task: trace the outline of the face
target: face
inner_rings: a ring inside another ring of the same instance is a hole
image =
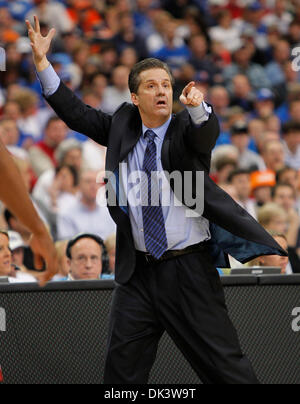
[[[269,118],[274,112],[274,102],[271,100],[260,100],[262,101],[257,101],[255,105],[256,110],[260,118],[263,119]]]
[[[270,256],[264,256],[259,259],[260,265],[270,267],[280,267],[281,269],[281,273],[284,274],[286,273],[286,269],[288,262],[288,257],[284,257],[276,255],[272,255]],[[274,237],[277,242],[283,249],[287,250],[288,247],[287,242],[284,238],[280,237]]]
[[[300,144],[300,132],[295,132],[297,131],[293,132],[292,132],[284,136],[284,138],[290,150],[296,150],[297,148]]]
[[[75,280],[97,280],[100,278],[102,271],[102,249],[98,243],[94,240],[89,238],[82,238],[72,247],[71,252],[72,258],[68,260],[70,271],[70,273]]]
[[[287,170],[282,174],[280,178],[280,182],[289,184],[290,185],[296,190],[298,189],[299,183],[299,179],[298,172],[295,170]]]
[[[295,207],[295,198],[293,190],[290,187],[286,186],[281,186],[277,188],[274,198],[274,202],[281,206],[282,207],[287,211]]]
[[[283,146],[281,143],[277,142],[273,142],[268,145],[268,146],[263,154],[263,157],[266,165],[268,169],[270,169],[276,172],[277,171],[284,167],[284,151]]]
[[[298,101],[296,101],[292,103],[290,107],[290,111],[291,119],[296,122],[300,122],[300,102]]]
[[[287,216],[279,215],[277,215],[273,217],[265,228],[270,231],[272,231],[276,232],[280,234],[285,234],[287,231],[288,227]]]
[[[16,145],[19,139],[19,131],[17,126],[15,122],[11,120],[7,120],[2,123],[2,127],[5,132],[6,130],[6,132],[8,139],[9,145]]]
[[[233,80],[234,88],[234,92],[238,97],[242,97],[242,98],[247,96],[251,90],[251,87],[249,81],[247,77],[242,75],[237,75]]]
[[[137,94],[132,94],[132,101],[139,109],[143,122],[147,121],[147,125],[151,128],[156,126],[150,126],[149,123],[160,126],[169,118],[172,112],[173,100],[173,91],[170,77],[166,71],[162,69],[151,69],[142,72],[140,75],[140,85]]]
[[[7,236],[3,234],[0,234],[0,276],[8,276],[11,272],[11,266],[12,262],[11,257],[11,253],[9,247],[9,241]]]
[[[241,174],[236,176],[235,176],[232,181],[232,185],[236,188],[237,193],[240,200],[245,200],[249,198],[251,191],[251,187],[250,176],[247,174]]]
[[[112,80],[115,87],[121,90],[128,89],[128,81],[129,73],[130,73],[128,68],[124,66],[120,66],[115,69],[113,73]]]
[[[69,165],[76,168],[79,171],[81,169],[82,161],[82,151],[79,149],[71,149],[65,155],[63,163],[67,165]]]
[[[56,121],[51,122],[47,129],[45,130],[45,134],[46,136],[51,142],[55,146],[59,144],[66,138],[68,130],[66,125],[63,121],[59,120],[54,120]]]
[[[100,187],[100,184],[97,183],[97,172],[91,171],[90,171],[83,174],[82,174],[80,182],[80,189],[82,196],[85,200],[91,201],[91,202],[96,200],[97,194]]]
[[[72,192],[74,185],[74,180],[73,176],[71,172],[68,167],[63,167],[59,172],[56,177],[60,185],[60,190],[63,192]]]
[[[261,203],[265,204],[272,201],[271,188],[272,187],[258,187],[254,192],[254,194],[255,200]]]
[[[248,147],[249,141],[249,136],[246,134],[242,133],[240,134],[235,134],[235,135],[231,137],[232,143],[235,147],[237,147],[239,151],[243,151]]]

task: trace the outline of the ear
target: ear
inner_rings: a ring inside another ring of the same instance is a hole
[[[138,94],[132,93],[131,94],[132,103],[136,106],[140,105],[139,104],[139,97],[136,95]]]

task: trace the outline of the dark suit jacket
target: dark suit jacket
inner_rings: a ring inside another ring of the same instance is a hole
[[[219,125],[216,116],[212,113],[209,120],[200,127],[195,126],[186,110],[174,116],[165,137],[162,149],[162,164],[165,171],[172,172],[177,170],[181,172],[190,171],[194,173],[198,170],[204,171],[205,183],[205,207],[203,216],[209,220],[212,237],[210,244],[210,249],[216,266],[229,267],[228,253],[243,263],[259,256],[276,254],[283,255],[288,255],[259,224],[226,193],[222,190],[210,179],[209,175],[211,152],[219,135]],[[102,145],[107,146],[106,170],[118,176],[119,164],[125,159],[135,146],[142,133],[142,124],[138,109],[133,105],[125,103],[111,116],[96,110],[82,103],[62,82],[57,91],[51,96],[47,100],[60,118],[72,129],[86,135]],[[135,267],[135,249],[128,212],[118,204],[115,206],[109,206],[110,213],[117,225],[116,282],[123,284],[128,282],[132,275]],[[193,180],[193,193],[196,193],[195,184]],[[180,195],[175,194],[178,198],[182,199]],[[172,182],[171,186],[175,192]]]

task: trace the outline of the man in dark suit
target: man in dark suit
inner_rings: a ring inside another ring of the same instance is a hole
[[[122,104],[112,117],[83,104],[58,78],[45,56],[55,31],[51,30],[47,37],[40,36],[39,23],[36,18],[34,28],[27,22],[35,63],[46,100],[71,129],[82,132],[107,148],[106,169],[109,194],[115,193],[116,201],[109,200],[109,210],[117,226],[116,269],[116,286],[113,299],[104,379],[105,383],[146,383],[156,355],[159,340],[166,330],[204,383],[227,384],[259,383],[248,360],[241,351],[237,335],[228,315],[221,283],[215,265],[228,265],[228,253],[245,263],[255,256],[271,254],[287,255],[285,251],[258,224],[255,220],[209,179],[211,153],[219,134],[219,125],[211,107],[204,103],[202,95],[191,82],[184,90],[179,100],[188,107],[180,114],[172,116],[173,93],[172,84],[173,79],[167,65],[155,59],[148,59],[139,63],[132,69],[129,80],[133,104]],[[171,180],[168,185],[171,189],[168,206],[162,206],[162,196],[155,178],[150,175],[162,171],[166,172],[193,173],[180,190]],[[196,174],[204,171],[204,214],[197,204],[187,207],[182,190],[185,186],[191,190],[194,197],[199,192]],[[147,204],[138,204],[123,190],[130,188],[130,174],[141,173],[141,190],[148,194]],[[158,203],[153,207],[151,203],[151,196],[158,197]],[[177,207],[176,200],[184,202]]]

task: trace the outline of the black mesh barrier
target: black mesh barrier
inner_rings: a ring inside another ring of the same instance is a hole
[[[0,332],[0,361],[5,383],[10,384],[22,383],[26,384],[49,383],[62,384],[67,383],[74,384],[102,383],[109,312],[113,283],[108,281],[101,282],[55,283],[42,290],[32,285],[16,285],[0,286],[0,307],[6,311],[6,332]],[[284,277],[250,277],[230,277],[223,280],[228,307],[232,320],[238,331],[243,349],[251,361],[261,382],[268,384],[300,384],[300,333],[292,330],[292,312],[295,307],[300,307],[300,276]],[[182,355],[169,337],[165,334],[160,343],[156,362],[152,370],[149,383],[158,384],[192,384],[201,383]]]

